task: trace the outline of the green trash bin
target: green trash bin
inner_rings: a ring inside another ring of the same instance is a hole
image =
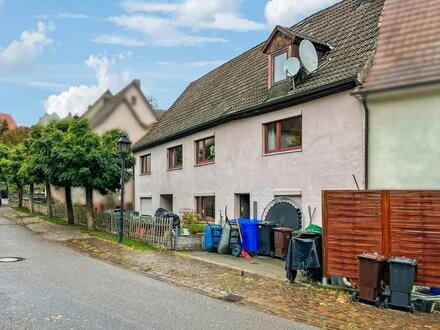
[[[417,270],[417,261],[414,259],[402,257],[393,257],[388,260],[389,265],[390,289],[390,296],[385,301],[385,307],[394,307],[404,309],[409,312],[414,312],[415,307],[411,300],[411,294]]]

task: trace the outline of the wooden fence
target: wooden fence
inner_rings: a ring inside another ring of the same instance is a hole
[[[173,222],[173,218],[159,218],[147,216],[130,216],[124,218],[124,236],[134,238],[145,241],[151,244],[168,248],[171,248],[172,238]],[[96,215],[95,222],[97,228],[106,231],[114,233],[118,233],[119,229],[119,213],[109,212],[104,212]]]
[[[334,275],[348,277],[356,280],[358,276],[358,264],[357,255],[367,252],[376,252],[388,257],[395,256],[402,256],[414,258],[418,261],[418,270],[416,283],[433,286],[440,286],[440,191],[324,191],[322,196],[323,214],[323,233],[324,277]]]

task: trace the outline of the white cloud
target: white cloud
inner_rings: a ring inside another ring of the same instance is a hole
[[[126,70],[121,74],[112,73],[112,65],[118,57],[118,54],[111,60],[104,56],[99,57],[99,56],[90,55],[88,59],[83,63],[89,68],[95,71],[97,81],[95,85],[90,86],[86,85],[72,86],[58,95],[50,95],[47,100],[43,102],[46,112],[50,114],[54,112],[58,114],[60,117],[64,117],[70,112],[74,114],[82,114],[90,104],[94,103],[99,96],[107,89],[118,89],[127,84],[130,79],[130,75]],[[125,58],[127,55],[122,54],[120,57]]]
[[[269,0],[265,7],[265,14],[266,20],[269,26],[273,27],[277,25],[287,26],[290,27],[301,19],[317,11],[335,3],[341,0]]]
[[[135,15],[131,16],[126,15],[118,16],[109,17],[108,20],[118,25],[142,34],[150,39],[149,45],[166,46],[168,47],[181,45],[182,46],[191,46],[215,42],[227,42],[227,40],[220,38],[197,36],[191,35],[178,31],[170,24],[170,20],[165,18],[151,16]]]
[[[140,45],[171,46],[191,46],[209,43],[228,42],[223,38],[214,37],[203,35],[194,35],[195,30],[224,30],[242,32],[265,29],[267,25],[250,20],[241,16],[239,10],[240,3],[244,0],[188,0],[168,2],[144,2],[132,0],[126,0],[121,3],[122,8],[129,14],[109,17],[107,20],[132,31],[143,35],[143,41],[136,39],[118,38],[114,36],[102,35],[95,38],[94,42],[133,45]]]
[[[52,23],[46,24],[39,22],[35,31],[25,31],[21,33],[19,40],[15,40],[5,48],[0,48],[0,75],[14,73],[28,69],[32,64],[33,60],[43,51],[46,46],[50,45],[53,41],[47,36],[47,32],[51,31],[55,28]]]
[[[102,44],[106,44],[121,45],[128,47],[135,47],[146,46],[146,42],[142,40],[134,38],[128,36],[112,34],[111,35],[107,34],[102,34],[104,35],[99,35],[93,38],[92,41],[96,43]]]
[[[77,19],[86,19],[91,18],[87,15],[82,13],[60,13],[59,15],[58,13],[58,18],[62,18]]]
[[[134,1],[124,1],[121,5],[124,10],[128,12],[172,12],[176,11],[179,6],[179,4],[154,2],[146,3]]]
[[[0,13],[2,11],[4,6],[5,0],[0,0]]]

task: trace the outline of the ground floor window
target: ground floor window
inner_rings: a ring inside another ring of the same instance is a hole
[[[151,197],[141,197],[140,200],[140,214],[143,215],[148,215],[152,216],[153,212],[152,211],[152,201]]]
[[[215,196],[199,196],[195,198],[196,202],[196,213],[206,217],[207,220],[215,220]]]

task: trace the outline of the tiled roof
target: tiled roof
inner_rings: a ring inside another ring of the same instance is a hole
[[[268,77],[267,56],[261,52],[262,43],[222,65],[189,85],[155,126],[142,138],[134,145],[134,149],[141,149],[153,144],[158,144],[163,140],[222,117],[226,117],[263,103],[267,101],[268,91],[267,81]],[[374,53],[378,22],[383,6],[383,0],[344,0],[307,18],[290,28],[291,31],[330,44],[332,48],[326,57],[331,59],[326,65],[311,75],[304,81],[296,86],[295,91],[287,97],[294,98],[299,95],[350,79],[354,81],[362,76],[371,60]]]
[[[380,24],[377,50],[371,71],[362,89],[366,90],[378,90],[434,81],[440,81],[440,0],[386,0]]]
[[[7,122],[9,129],[15,129],[17,126],[16,122],[10,114],[2,113],[0,111],[0,121],[4,121],[5,120]]]

